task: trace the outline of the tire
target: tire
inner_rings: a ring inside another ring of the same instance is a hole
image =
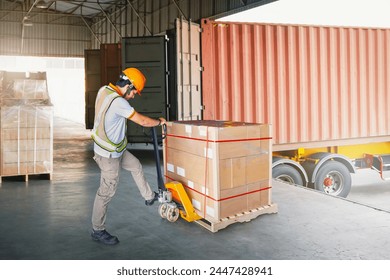
[[[343,164],[337,161],[331,160],[321,166],[315,179],[314,186],[315,189],[326,193],[332,195],[342,197],[347,197],[351,189],[351,182],[352,182],[350,173],[347,167]]]
[[[280,164],[272,168],[272,177],[291,184],[299,185],[303,186],[303,180],[301,175],[293,166],[286,164]]]

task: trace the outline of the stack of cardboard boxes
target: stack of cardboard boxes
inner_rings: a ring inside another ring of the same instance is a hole
[[[207,220],[213,222],[217,222],[224,218],[256,209],[271,204],[271,144],[270,125],[235,122],[217,121],[183,121],[179,122],[168,123],[167,130],[167,136],[164,141],[164,169],[167,182],[172,181],[178,181],[183,184],[198,214]]]
[[[26,77],[24,73],[18,73],[2,72],[0,75],[0,119],[0,176],[10,176],[36,174],[51,174],[53,170],[53,108],[47,90],[46,75],[42,74],[34,74]]]

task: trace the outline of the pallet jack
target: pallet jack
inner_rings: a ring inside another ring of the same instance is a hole
[[[169,182],[165,184],[162,176],[158,140],[158,138],[155,127],[152,127],[151,130],[153,147],[156,165],[157,172],[157,176],[158,190],[159,196],[158,200],[160,204],[158,208],[158,212],[161,217],[166,219],[170,222],[176,222],[180,216],[188,222],[192,222],[203,218],[197,214],[188,195],[185,190],[184,186],[180,182],[176,181]],[[162,135],[161,140],[165,139],[167,129],[165,123],[162,128]]]

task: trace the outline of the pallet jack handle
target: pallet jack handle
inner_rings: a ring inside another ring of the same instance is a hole
[[[167,190],[166,189],[163,178],[161,168],[161,163],[159,151],[158,146],[158,139],[156,129],[156,127],[152,127],[151,130],[153,147],[155,159],[157,174],[157,181],[159,190],[163,191]],[[162,127],[163,133],[162,139],[164,139],[166,134],[166,126],[165,123]]]

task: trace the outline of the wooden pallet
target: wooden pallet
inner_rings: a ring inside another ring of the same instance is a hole
[[[268,205],[245,212],[236,214],[236,215],[225,218],[217,222],[211,222],[205,219],[194,221],[198,224],[202,226],[210,231],[214,233],[232,224],[239,222],[241,223],[250,221],[261,215],[266,214],[270,214],[277,213],[278,209],[277,204],[270,204],[272,205]]]
[[[29,181],[29,177],[34,178],[43,178],[48,180],[52,180],[53,178],[53,174],[51,173],[45,173],[41,174],[33,174],[15,175],[4,175],[0,176],[0,183],[2,183],[2,179],[5,178],[11,178],[15,180],[21,180],[27,182]]]

